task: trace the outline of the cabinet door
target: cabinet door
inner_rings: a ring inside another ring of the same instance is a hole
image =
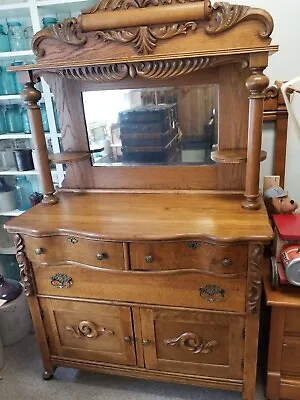
[[[132,365],[136,365],[135,347],[133,336],[131,311],[130,307],[117,306],[65,300],[40,299],[40,304],[44,314],[44,322],[47,335],[49,339],[50,352],[54,356],[81,360],[97,361],[120,364]]]
[[[241,379],[243,375],[244,330],[244,317],[213,312],[164,310],[140,309],[141,317],[144,354],[146,368],[174,372],[207,376]]]

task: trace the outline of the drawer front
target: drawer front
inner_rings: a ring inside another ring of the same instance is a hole
[[[123,247],[122,243],[86,239],[70,236],[53,236],[40,238],[25,237],[25,242],[27,255],[30,260],[42,263],[49,263],[64,262],[68,261],[73,262],[96,266],[101,268],[124,269],[124,262]]]
[[[223,274],[244,274],[247,268],[247,259],[248,249],[247,245],[229,245],[225,246],[215,245],[199,241],[183,241],[181,242],[160,242],[134,243],[130,244],[130,250],[131,268],[135,270],[161,270],[184,269],[200,269],[205,271]]]
[[[244,317],[224,314],[194,311],[179,311],[163,309],[158,310],[150,309],[140,309],[145,363],[147,368],[165,371],[207,376],[222,377],[237,379],[241,379],[243,375],[243,368],[242,363],[244,348],[243,330],[244,326]]]
[[[281,372],[286,374],[293,375],[300,375],[300,340],[298,339],[289,338],[285,338],[284,341],[282,353]]]
[[[40,299],[40,305],[44,313],[44,323],[46,331],[50,344],[50,351],[52,356],[63,357],[120,364],[136,365],[136,361],[132,325],[131,309],[128,307],[94,304],[86,302],[80,302],[64,300]]]
[[[45,266],[38,264],[33,265],[37,289],[39,294],[72,297],[90,298],[152,304],[188,307],[245,312],[246,279],[217,278],[212,276],[207,276],[197,272],[184,271],[160,273],[138,272],[126,271],[122,272],[98,270],[94,268],[71,265]]]
[[[300,336],[300,322],[299,324],[300,318],[300,309],[294,308],[286,308],[285,328],[285,333],[290,336]]]

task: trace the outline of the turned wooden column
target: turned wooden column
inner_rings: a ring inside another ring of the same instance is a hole
[[[245,198],[242,204],[243,208],[248,209],[255,210],[260,207],[259,180],[261,143],[263,118],[264,95],[263,91],[268,87],[269,80],[263,73],[264,68],[256,68],[251,68],[252,75],[247,79],[246,84],[247,87],[250,92],[249,101],[249,114],[248,137],[247,159],[246,180],[244,196]]]
[[[40,175],[44,197],[43,198],[42,203],[51,205],[57,203],[58,199],[54,193],[55,191],[52,179],[45,136],[40,109],[38,102],[41,98],[41,93],[34,87],[34,83],[32,81],[24,84],[24,88],[21,94],[21,96],[27,108],[30,125],[33,136],[33,140],[36,153],[36,158]]]

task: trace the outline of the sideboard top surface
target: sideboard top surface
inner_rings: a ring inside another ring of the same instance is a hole
[[[263,242],[271,240],[273,234],[264,205],[254,213],[241,207],[242,195],[224,194],[203,194],[171,193],[167,194],[157,193],[98,193],[76,192],[59,192],[59,203],[49,207],[41,204],[34,207],[27,212],[7,222],[5,227],[11,232],[16,232],[36,236],[43,236],[65,234],[81,235],[97,239],[125,241],[142,240],[173,240],[201,238],[213,241],[224,242],[258,241]]]

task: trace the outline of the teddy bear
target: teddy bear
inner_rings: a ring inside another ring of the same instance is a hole
[[[298,207],[297,202],[289,197],[287,191],[280,187],[272,187],[264,192],[264,199],[266,206],[269,215],[276,214],[290,214],[294,212]]]

